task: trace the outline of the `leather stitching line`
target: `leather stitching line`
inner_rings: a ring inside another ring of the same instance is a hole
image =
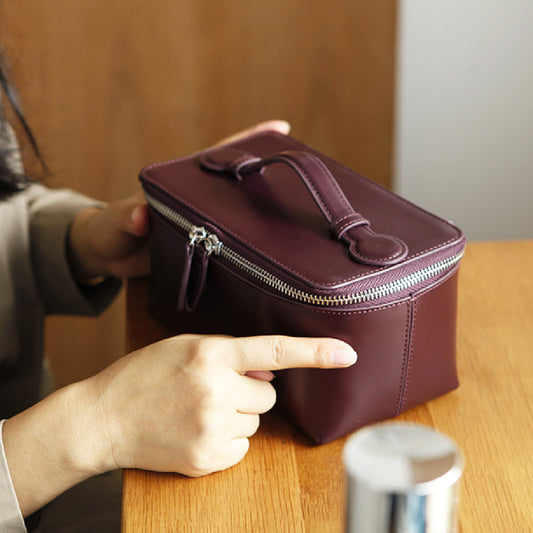
[[[354,214],[346,215],[337,220],[333,226],[334,231],[339,238],[348,229],[362,225],[370,225],[369,221],[365,219],[362,215],[356,213]],[[338,226],[344,219],[348,219],[339,227]]]
[[[351,205],[348,201],[344,193],[340,187],[338,183],[333,177],[331,172],[319,157],[316,157],[316,161],[321,168],[322,168],[331,184],[337,190],[337,194],[338,198],[347,210],[356,213]]]
[[[417,312],[417,302],[414,298],[411,303],[412,313],[412,319],[411,324],[409,354],[407,364],[407,368],[405,377],[405,381],[402,398],[402,402],[400,406],[401,411],[403,411],[407,402],[407,397],[409,389],[410,383],[410,375],[413,362],[413,356],[415,340],[415,335]]]
[[[404,341],[404,346],[400,379],[397,397],[395,404],[394,416],[398,416],[400,414],[403,401],[405,378],[406,368],[408,364],[410,349],[411,314],[412,312],[412,302],[410,298],[407,307],[407,313],[405,330]]]
[[[397,257],[403,253],[404,249],[404,243],[398,239],[394,237],[387,235],[385,236],[397,242],[401,249],[397,251],[397,252],[393,254],[383,258],[378,258],[381,260],[388,260],[393,259]],[[358,241],[354,241],[354,248],[357,253],[358,257],[370,259],[376,259],[375,256],[365,254],[360,251],[356,243]]]

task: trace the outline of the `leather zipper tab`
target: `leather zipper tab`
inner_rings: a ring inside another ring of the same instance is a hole
[[[222,244],[216,235],[208,233],[205,228],[192,225],[189,231],[189,240],[187,246],[184,265],[178,298],[177,309],[179,312],[184,311],[190,312],[194,311],[204,290],[209,262],[209,258],[212,253],[219,254]]]

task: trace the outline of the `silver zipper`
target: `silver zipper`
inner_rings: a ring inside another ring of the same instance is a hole
[[[198,242],[205,240],[207,236],[207,230],[203,227],[199,227],[194,225],[188,230],[189,238],[189,246],[194,246]]]
[[[189,246],[194,246],[197,244],[203,244],[204,247],[208,255],[215,253],[215,255],[219,255],[222,247],[222,243],[216,234],[207,232],[206,228],[193,225],[189,231]]]
[[[364,303],[386,297],[408,289],[441,274],[459,262],[464,252],[462,252],[406,275],[399,279],[360,291],[354,294],[329,296],[325,295],[318,295],[295,288],[244,257],[222,243],[216,234],[210,233],[203,226],[196,226],[187,219],[158,200],[147,194],[146,198],[152,207],[163,216],[189,233],[189,245],[203,244],[208,254],[214,253],[223,258],[244,272],[252,276],[283,295],[300,302],[322,306],[345,306]]]

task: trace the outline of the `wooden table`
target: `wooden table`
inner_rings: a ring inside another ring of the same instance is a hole
[[[461,384],[458,390],[404,414],[398,419],[421,423],[434,427],[454,438],[464,452],[466,465],[462,483],[460,518],[462,533],[520,533],[533,531],[533,241],[472,243],[468,245],[460,273],[458,329],[458,365]],[[251,449],[243,461],[229,470],[198,479],[132,470],[124,472],[123,507],[123,531],[129,533],[184,531],[205,532],[304,532],[331,533],[343,531],[344,482],[341,454],[345,438],[320,447],[313,447],[281,419],[270,414],[263,417],[262,427],[251,440]],[[128,345],[132,350],[166,335],[166,331],[146,315],[146,281],[140,280],[130,284],[128,291]]]

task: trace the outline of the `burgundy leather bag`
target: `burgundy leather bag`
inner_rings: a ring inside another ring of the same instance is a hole
[[[386,419],[456,388],[458,384],[455,359],[455,340],[458,266],[466,244],[460,229],[401,198],[294,139],[270,131],[192,155],[146,167],[139,175],[153,216],[150,312],[176,333],[201,333],[240,336],[271,334],[339,338],[351,344],[359,355],[357,363],[348,369],[291,369],[277,372],[275,382],[280,410],[316,443],[329,442],[368,423]]]

